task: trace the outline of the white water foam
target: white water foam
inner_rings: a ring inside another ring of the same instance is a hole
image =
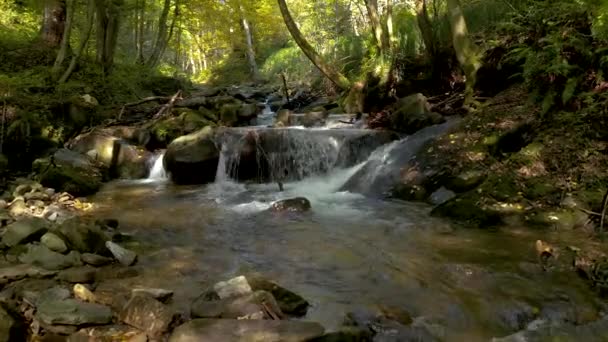
[[[154,158],[155,158],[149,173],[148,180],[157,181],[165,180],[169,178],[168,177],[166,170],[164,169],[163,160],[165,154],[163,150],[162,152],[158,153]]]

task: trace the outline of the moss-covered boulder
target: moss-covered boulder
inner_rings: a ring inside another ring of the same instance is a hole
[[[114,129],[105,129],[99,128],[87,133],[80,135],[71,141],[68,145],[70,149],[79,153],[84,154],[104,164],[111,171],[110,175],[115,178],[136,179],[146,177],[148,170],[147,164],[151,155],[143,147],[134,145],[123,139],[114,135]]]
[[[207,126],[214,126],[217,120],[214,116],[213,112],[203,107],[198,110],[187,108],[179,108],[175,110],[176,116],[167,118],[153,123],[149,128],[152,138],[150,146],[154,148],[164,148],[174,140],[181,136],[195,132]]]
[[[420,93],[408,96],[401,99],[394,105],[390,119],[392,129],[410,134],[430,125],[437,124],[444,122],[445,120],[440,114],[432,112],[430,109],[430,105],[424,95]]]
[[[107,179],[107,168],[101,163],[96,161],[85,155],[66,149],[60,149],[54,153],[52,157],[37,159],[33,164],[33,169],[38,175],[39,182],[44,186],[67,192],[76,196],[85,196],[90,195],[98,191],[101,186],[103,181]]]
[[[194,133],[177,138],[168,147],[164,159],[165,168],[169,173],[174,182],[180,184],[201,184],[213,182],[215,178],[220,152],[215,142],[216,131],[211,127],[206,127],[201,130]]]

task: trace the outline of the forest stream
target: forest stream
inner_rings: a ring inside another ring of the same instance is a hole
[[[557,267],[542,268],[534,248],[534,242],[540,238],[575,245],[583,240],[573,236],[513,227],[499,231],[454,229],[448,221],[430,216],[431,207],[425,204],[380,199],[344,190],[345,184],[382,153],[382,165],[389,165],[390,148],[383,146],[373,152],[366,162],[284,183],[284,192],[279,191],[276,183],[257,184],[236,182],[219,173],[224,171],[221,165],[215,183],[199,186],[176,186],[167,180],[158,157],[147,180],[110,182],[90,200],[94,203],[94,216],[118,218],[124,232],[133,235],[135,242],[127,246],[138,253],[141,273],[138,277],[119,280],[129,285],[172,289],[176,292],[172,305],[181,312],[188,312],[189,305],[200,293],[200,289],[221,280],[252,272],[260,273],[308,299],[312,306],[303,319],[321,323],[329,331],[339,329],[346,314],[380,306],[404,308],[414,319],[414,323],[450,340],[472,341],[504,336],[524,328],[534,320],[562,324],[573,323],[582,324],[599,319],[604,305],[588,285],[570,270]],[[304,213],[274,212],[267,211],[275,200],[302,196],[310,199],[312,210]],[[403,150],[409,145],[407,139],[387,145]],[[416,137],[430,134],[424,131],[412,136],[410,144],[416,144]]]

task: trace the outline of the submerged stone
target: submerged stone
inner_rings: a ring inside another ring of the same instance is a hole
[[[120,319],[125,323],[147,332],[150,337],[157,337],[168,331],[176,316],[174,312],[160,302],[150,296],[139,294],[132,297],[120,313]]]
[[[205,342],[228,341],[251,342],[298,342],[307,341],[324,335],[324,328],[317,323],[309,322],[277,320],[244,320],[222,319],[195,319],[176,328],[169,339],[169,342]]]
[[[298,197],[296,198],[288,199],[277,201],[272,204],[270,210],[274,212],[305,212],[311,210],[311,204],[309,200],[303,197]]]
[[[112,319],[112,311],[107,307],[102,305],[82,302],[72,299],[66,299],[64,300],[50,300],[42,301],[38,306],[36,316],[42,323],[53,325],[72,325],[76,326],[85,325],[108,324]]]
[[[289,315],[302,316],[306,314],[309,304],[306,300],[297,294],[266,279],[258,275],[250,275],[246,278],[254,291],[268,291],[277,301],[281,311]]]

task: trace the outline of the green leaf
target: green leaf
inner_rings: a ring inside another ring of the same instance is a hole
[[[574,96],[577,87],[579,82],[578,78],[569,78],[564,88],[562,95],[562,102],[564,105],[568,103]]]

